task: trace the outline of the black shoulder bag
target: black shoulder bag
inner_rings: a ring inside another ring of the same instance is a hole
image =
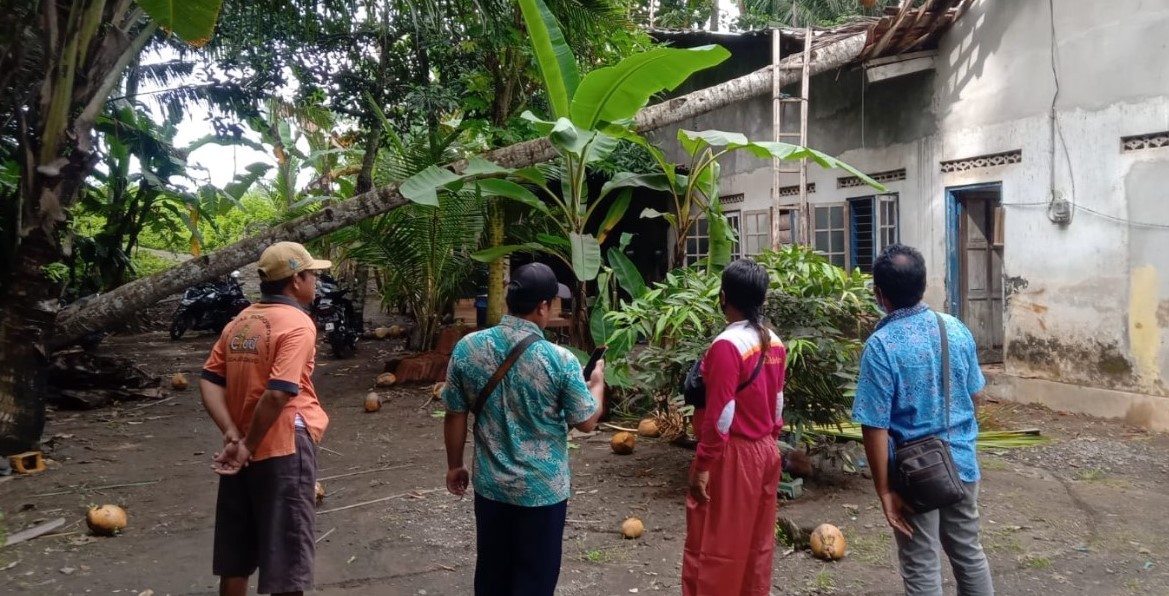
[[[965,497],[965,489],[953,460],[949,442],[936,436],[930,436],[905,443],[897,448],[894,455],[894,466],[891,474],[895,490],[915,513],[924,513],[957,503]],[[945,322],[940,314],[935,313],[941,338],[942,362],[942,390],[945,402],[945,421],[947,439],[950,432],[950,367],[948,338]]]
[[[541,335],[533,333],[522,340],[513,348],[500,366],[495,372],[481,391],[471,409],[477,420],[488,399],[503,378],[510,370],[522,354],[534,343],[542,339]]]
[[[683,383],[682,390],[684,402],[697,408],[706,408],[706,389],[701,370],[702,358],[693,363]],[[736,387],[736,393],[740,392],[754,382],[760,373],[767,355],[761,352],[760,357],[751,375]]]

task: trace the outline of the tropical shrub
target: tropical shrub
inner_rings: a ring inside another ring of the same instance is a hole
[[[867,276],[856,270],[850,272],[833,265],[824,257],[804,247],[792,246],[776,252],[766,252],[757,258],[769,271],[772,279],[765,310],[768,322],[785,343],[788,354],[785,394],[785,422],[799,428],[809,425],[837,423],[846,417],[851,407],[863,341],[871,331],[879,315]]]
[[[850,407],[862,344],[878,318],[878,311],[866,276],[857,271],[849,272],[834,266],[807,247],[791,246],[776,252],[768,251],[756,258],[769,272],[772,281],[765,307],[766,319],[784,342],[788,352],[785,419],[796,426],[836,423],[846,416]],[[692,362],[699,358],[726,323],[718,306],[720,276],[704,269],[687,268],[674,271],[639,298],[605,314],[605,319],[613,329],[609,337],[609,366],[625,371],[631,382],[624,390],[624,403],[617,409],[637,414],[666,400],[676,399],[684,376]],[[641,340],[646,346],[635,346]]]

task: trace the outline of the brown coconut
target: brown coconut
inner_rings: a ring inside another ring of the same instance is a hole
[[[377,339],[383,340],[391,336],[390,328],[384,327],[379,327],[374,330],[374,334]]]
[[[392,373],[381,373],[376,379],[376,386],[380,388],[384,388],[392,386],[397,382],[397,377]]]
[[[657,421],[651,417],[640,421],[638,425],[638,435],[642,437],[656,438],[661,436]]]
[[[625,539],[636,539],[641,537],[644,532],[644,526],[642,521],[636,517],[630,517],[623,522],[621,526],[621,533]]]
[[[117,534],[127,526],[127,516],[124,510],[116,505],[107,504],[91,507],[87,513],[86,521],[89,528],[95,535],[112,536]]]
[[[171,383],[173,390],[181,391],[187,389],[189,384],[187,377],[182,373],[176,373],[172,376]]]
[[[388,328],[388,333],[389,337],[400,337],[404,332],[403,327],[398,325],[394,325]]]
[[[635,447],[636,439],[635,434],[628,432],[617,432],[611,439],[611,447],[614,453],[621,455],[627,455],[633,453]]]
[[[814,556],[826,560],[839,560],[845,556],[847,545],[845,537],[839,528],[830,524],[821,524],[812,533],[809,540],[810,547]]]
[[[322,503],[326,495],[325,490],[323,486],[320,482],[315,482],[315,501],[318,506]]]
[[[433,399],[437,400],[441,399],[441,394],[445,387],[446,383],[444,382],[439,382],[434,385],[433,390]]]
[[[381,403],[380,396],[374,392],[369,392],[364,400],[364,407],[365,411],[370,413],[380,411]]]

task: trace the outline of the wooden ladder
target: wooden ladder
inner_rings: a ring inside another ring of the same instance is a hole
[[[778,28],[772,30],[773,86],[772,92],[773,104],[773,141],[791,143],[806,147],[808,142],[809,97],[810,91],[810,65],[813,30],[809,27],[804,31],[804,47],[802,52],[794,55],[800,58],[795,63],[787,64],[782,63],[782,30]],[[808,202],[808,165],[805,157],[795,165],[783,160],[773,160],[772,208],[772,245],[777,251],[783,244],[781,219],[795,217],[789,230],[791,244],[803,243],[810,246],[810,216]],[[800,95],[795,97],[783,95],[780,83],[782,70],[797,70],[801,71]],[[798,203],[794,206],[781,204],[782,179],[784,175],[798,175]],[[784,132],[783,127],[783,108],[784,104],[798,104],[800,108],[798,132]]]

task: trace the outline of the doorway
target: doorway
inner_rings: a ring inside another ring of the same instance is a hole
[[[980,363],[1001,363],[1003,359],[1004,329],[1004,308],[1002,278],[1003,238],[1002,185],[998,182],[947,189],[947,268],[946,285],[950,314],[960,319],[970,330],[976,342]]]

